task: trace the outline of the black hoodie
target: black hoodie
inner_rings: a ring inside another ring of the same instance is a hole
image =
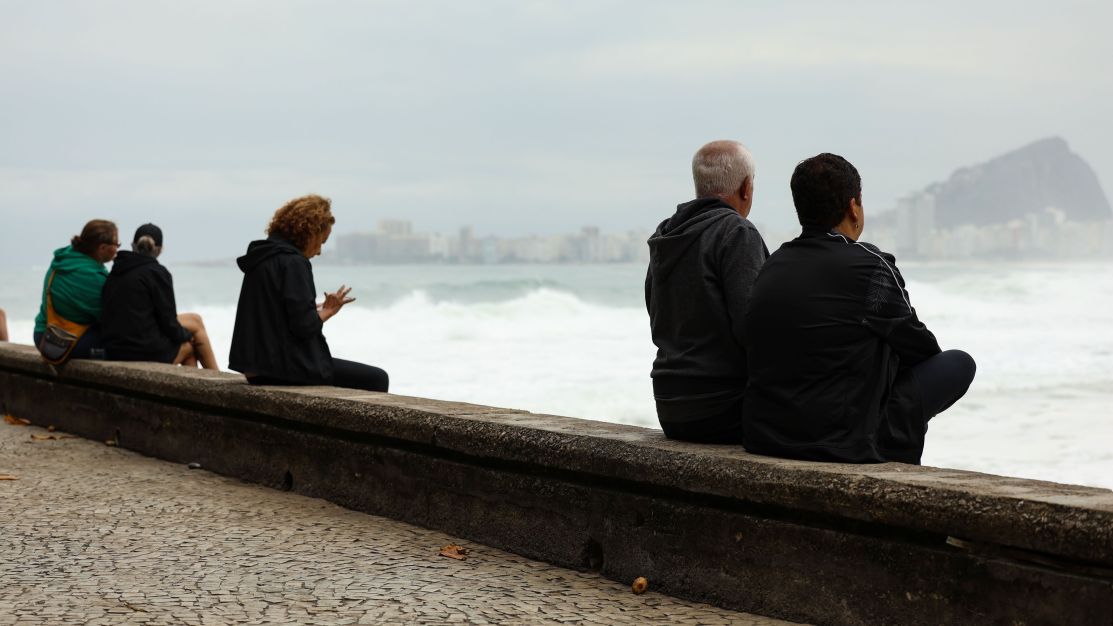
[[[648,242],[650,254],[645,290],[653,340],[658,349],[652,370],[659,419],[663,422],[690,422],[717,414],[740,399],[747,381],[746,352],[743,331],[744,314],[752,284],[769,253],[754,225],[721,200],[704,198],[679,205],[674,215],[661,223]]]
[[[192,334],[182,327],[178,320],[171,274],[153,257],[127,251],[119,251],[102,291],[102,333],[107,359],[169,362],[175,357],[182,343],[190,340]]]
[[[885,461],[878,444],[890,410],[907,415],[916,410],[903,396],[891,393],[898,372],[941,352],[935,337],[918,319],[893,256],[867,243],[854,241],[837,232],[808,226],[799,237],[782,245],[769,259],[754,286],[745,324],[749,345],[750,384],[745,397],[743,446],[753,453],[821,461],[862,462]]]
[[[329,384],[333,376],[332,357],[322,331],[323,324],[316,308],[316,291],[310,261],[291,243],[277,236],[251,242],[245,255],[236,260],[244,275],[238,304],[229,360],[230,369],[252,376],[258,376],[301,384]]]

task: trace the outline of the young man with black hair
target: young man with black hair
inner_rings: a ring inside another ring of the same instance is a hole
[[[824,153],[801,162],[792,174],[791,191],[803,233],[770,256],[755,283],[744,323],[750,376],[744,404],[743,446],[752,453],[810,460],[860,463],[893,461],[920,464],[928,421],[963,396],[974,378],[975,363],[967,353],[955,349],[942,352],[935,337],[918,319],[893,256],[858,240],[865,226],[860,177],[855,167],[839,155]]]

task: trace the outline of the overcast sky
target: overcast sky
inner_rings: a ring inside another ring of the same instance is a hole
[[[141,222],[154,221],[166,229],[167,261],[238,256],[286,199],[314,191],[333,198],[338,233],[373,229],[379,218],[411,219],[419,230],[449,231],[471,224],[479,235],[567,232],[591,223],[607,230],[651,229],[691,194],[689,160],[708,139],[737,138],[752,148],[758,169],[753,220],[770,229],[786,229],[795,222],[787,182],[796,161],[824,150],[843,154],[863,172],[866,211],[888,209],[897,197],[946,177],[954,170],[1050,135],[1060,135],[1095,168],[1107,193],[1113,184],[1113,36],[1113,2],[924,2],[809,2],[485,1],[479,2],[86,1],[0,1],[0,263],[43,265],[90,218],[114,219],[126,240]]]

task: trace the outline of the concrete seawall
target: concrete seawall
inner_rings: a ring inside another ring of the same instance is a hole
[[[44,364],[32,347],[0,343],[0,407],[6,413],[175,462],[198,462],[211,471],[336,502],[347,507],[402,520],[561,565],[596,570],[619,581],[645,575],[656,590],[735,609],[799,621],[833,624],[1113,624],[1113,491],[897,464],[854,466],[797,462],[752,456],[737,448],[671,443],[655,430],[497,408],[324,387],[254,389],[237,376],[148,364],[73,362],[59,372]]]

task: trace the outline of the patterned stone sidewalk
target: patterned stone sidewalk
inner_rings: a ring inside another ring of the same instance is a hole
[[[432,531],[343,509],[327,502],[256,486],[77,438],[44,440],[45,429],[0,423],[0,475],[15,475],[18,480],[0,480],[0,624],[326,624],[463,623],[486,624],[786,624],[776,620],[722,610],[653,593],[634,595],[628,587],[591,574],[562,569]],[[439,548],[454,542],[471,549],[464,562],[437,555]]]

